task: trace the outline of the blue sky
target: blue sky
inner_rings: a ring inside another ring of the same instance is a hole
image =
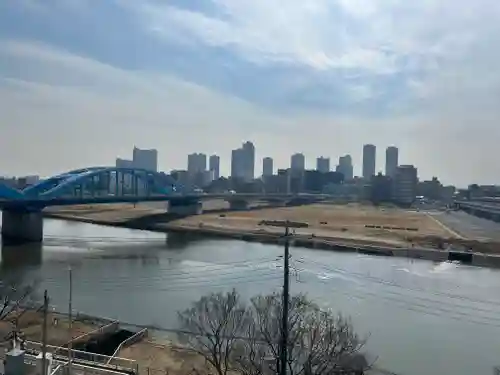
[[[50,173],[91,165],[113,164],[115,156],[128,157],[133,146],[159,148],[162,169],[185,168],[187,153],[198,151],[221,154],[223,171],[228,171],[230,150],[248,138],[256,143],[258,157],[273,156],[280,167],[288,166],[290,153],[304,152],[311,168],[319,155],[335,158],[350,152],[359,171],[363,142],[378,145],[378,169],[383,169],[384,149],[390,145],[400,146],[402,163],[415,163],[424,179],[437,174],[448,183],[499,182],[500,168],[495,160],[496,141],[500,135],[498,102],[500,90],[499,58],[500,4],[493,0],[480,0],[476,2],[377,0],[203,0],[5,0],[0,3],[0,131],[1,173]]]

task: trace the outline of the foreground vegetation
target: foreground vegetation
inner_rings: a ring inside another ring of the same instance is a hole
[[[212,371],[219,375],[234,373],[245,375],[260,375],[278,373],[281,365],[280,351],[281,327],[283,304],[282,296],[277,293],[255,296],[247,304],[234,289],[227,293],[213,293],[198,300],[188,309],[179,313],[179,322],[184,333],[179,334],[179,339],[192,351],[203,357]],[[286,361],[287,373],[291,375],[355,375],[364,374],[369,367],[366,355],[361,352],[365,342],[355,333],[351,321],[328,310],[323,310],[304,295],[297,295],[290,298],[288,320],[288,357]],[[201,369],[194,368],[192,372],[201,373]]]

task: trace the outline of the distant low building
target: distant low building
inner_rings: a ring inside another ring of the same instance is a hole
[[[431,180],[419,181],[417,184],[417,196],[422,196],[428,199],[435,200],[441,200],[442,196],[442,191],[443,187],[437,177],[433,177]]]
[[[344,175],[338,172],[329,172],[323,173],[317,170],[308,170],[304,172],[303,183],[303,188],[301,192],[319,193],[323,193],[325,186],[332,184],[341,184],[344,180]]]

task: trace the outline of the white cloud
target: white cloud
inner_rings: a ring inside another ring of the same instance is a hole
[[[259,156],[272,155],[280,166],[288,166],[290,153],[304,151],[311,165],[318,154],[334,157],[351,152],[359,170],[361,145],[366,142],[375,143],[380,149],[393,143],[401,148],[402,163],[416,163],[423,178],[438,175],[448,182],[495,182],[500,171],[496,158],[497,141],[500,137],[500,109],[497,104],[500,97],[500,55],[497,48],[500,44],[499,3],[489,0],[459,4],[450,0],[413,2],[400,0],[335,2],[323,0],[246,1],[218,0],[214,2],[221,17],[213,17],[154,3],[122,0],[146,27],[166,40],[227,48],[258,64],[292,64],[308,68],[307,73],[282,79],[289,88],[312,88],[310,97],[323,95],[321,88],[342,80],[349,85],[344,92],[353,101],[369,101],[388,90],[390,78],[406,85],[407,93],[419,100],[398,103],[398,96],[388,97],[392,109],[379,118],[368,118],[352,111],[339,115],[332,111],[319,113],[297,106],[292,113],[282,114],[165,74],[121,69],[45,45],[30,42],[4,41],[0,46],[0,170],[49,173],[85,165],[111,163],[116,155],[127,156],[134,143],[143,147],[158,147],[161,155],[160,164],[165,168],[182,168],[185,164],[186,154],[192,151],[219,152],[228,171],[230,150],[247,138],[255,141]],[[383,166],[383,152],[379,152],[378,165]]]
[[[160,166],[164,169],[185,167],[187,153],[197,151],[221,154],[224,171],[229,171],[230,150],[238,146],[243,140],[250,139],[256,142],[258,157],[273,155],[278,166],[287,167],[290,153],[297,151],[305,152],[311,165],[318,153],[334,157],[351,152],[356,160],[362,143],[370,141],[384,145],[384,138],[380,136],[395,128],[395,121],[405,127],[398,135],[398,139],[417,124],[408,118],[388,121],[367,121],[354,116],[334,117],[302,113],[284,116],[269,112],[244,101],[165,75],[124,70],[38,43],[11,41],[2,41],[0,46],[0,106],[0,170],[4,173],[36,173],[49,174],[82,166],[111,164],[116,156],[127,157],[134,143],[140,147],[157,147],[160,152]],[[1,66],[3,61],[12,62],[11,68]]]
[[[267,128],[267,134],[272,137],[274,131],[280,131],[283,122],[262,110],[234,97],[227,97],[196,85],[163,75],[127,71],[58,50],[45,45],[22,42],[2,42],[0,46],[0,61],[11,61],[16,68],[0,75],[0,120],[2,135],[0,151],[4,168],[10,168],[12,174],[17,170],[26,170],[30,164],[33,171],[55,172],[54,168],[74,168],[75,164],[112,163],[117,153],[128,154],[134,143],[144,147],[158,147],[166,158],[159,162],[165,167],[182,167],[185,163],[186,154],[191,151],[215,152],[220,147],[229,152],[228,145],[235,146],[254,132],[262,131],[263,126],[272,124],[272,128]],[[221,128],[227,130],[220,145]],[[6,160],[5,155],[17,155]]]
[[[365,70],[374,73],[391,73],[405,66],[396,66],[397,59],[415,59],[423,70],[437,58],[446,59],[453,55],[460,59],[466,53],[471,41],[484,37],[494,28],[500,32],[500,26],[496,26],[500,10],[500,3],[494,0],[460,3],[450,0],[439,1],[375,0],[312,0],[308,1],[296,0],[212,0],[216,11],[214,16],[155,2],[129,2],[150,28],[163,37],[171,40],[181,36],[185,39],[192,39],[209,45],[232,48],[247,58],[258,63],[277,63],[299,64],[318,69],[334,69],[341,68]]]

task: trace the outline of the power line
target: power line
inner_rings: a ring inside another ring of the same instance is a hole
[[[438,292],[423,288],[413,287],[409,287],[403,286],[392,281],[386,280],[372,276],[364,274],[349,271],[344,269],[338,268],[332,268],[318,262],[314,261],[310,259],[306,259],[308,262],[320,267],[328,271],[345,275],[364,280],[369,281],[383,285],[389,286],[402,289],[408,291],[420,292],[434,295],[436,296],[449,298],[484,304],[488,305],[492,305],[500,307],[500,301],[484,300],[443,292]]]
[[[371,293],[365,290],[357,289],[348,292],[335,289],[336,294],[344,295],[350,298],[352,298],[364,300],[372,298],[378,301],[387,301],[393,303],[397,307],[406,310],[439,317],[443,318],[443,315],[438,312],[447,313],[446,318],[476,324],[500,328],[500,324],[495,324],[496,322],[500,322],[500,319],[491,317],[483,316],[479,317],[484,320],[467,319],[471,314],[466,313],[434,306],[426,305],[405,301],[391,297],[385,296],[379,293]]]
[[[217,273],[212,273],[207,271],[194,274],[174,275],[163,276],[155,278],[150,278],[144,277],[140,279],[132,279],[123,277],[103,279],[99,279],[99,286],[104,287],[123,286],[125,282],[129,281],[128,286],[136,288],[145,287],[149,287],[155,283],[168,283],[168,285],[182,285],[192,283],[219,281],[218,278],[222,281],[233,279],[246,278],[255,278],[263,276],[274,276],[278,274],[267,268],[252,268],[252,273],[248,275],[242,274],[241,270],[235,269],[227,270],[228,272],[215,271]],[[57,277],[53,279],[46,279],[45,282],[49,284],[54,283],[60,284],[60,281]],[[86,284],[90,280],[80,278],[80,284]],[[154,289],[158,291],[163,289]]]

